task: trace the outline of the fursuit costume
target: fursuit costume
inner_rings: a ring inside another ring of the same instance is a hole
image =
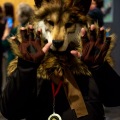
[[[94,51],[92,51],[92,54],[100,56],[99,59],[95,58],[94,60],[87,56],[87,61],[85,58],[87,49],[90,49],[93,44],[89,43],[88,41],[83,44],[74,43],[70,43],[66,51],[62,52],[54,51],[50,49],[46,54],[42,51],[41,46],[40,39],[40,30],[36,35],[36,43],[34,40],[33,33],[33,29],[29,28],[28,33],[24,30],[20,30],[20,35],[19,39],[12,38],[11,43],[13,50],[17,57],[10,64],[8,68],[8,81],[6,86],[1,97],[1,112],[5,118],[12,120],[17,120],[25,118],[27,120],[89,120],[104,120],[105,118],[103,105],[110,107],[120,105],[120,95],[117,93],[120,89],[119,85],[120,83],[120,78],[110,65],[110,53],[112,46],[109,40],[110,36],[108,38],[104,46],[102,53],[98,55],[98,49],[94,48]],[[89,0],[84,1],[80,0],[81,4],[80,8],[84,7],[86,11],[80,11],[85,12],[88,11],[91,1]],[[79,51],[83,53],[81,59],[74,56],[69,52],[74,49]],[[103,38],[103,33],[100,33],[96,39],[101,41]],[[41,6],[40,1],[35,0],[35,3],[38,8]],[[92,38],[93,40],[95,33],[90,31],[91,40]],[[85,36],[80,38],[83,41],[89,39]],[[95,46],[100,47],[100,43]],[[84,45],[81,51],[81,45]],[[94,65],[96,67],[89,67]],[[25,40],[26,38],[29,42]],[[96,65],[96,60],[98,62]]]

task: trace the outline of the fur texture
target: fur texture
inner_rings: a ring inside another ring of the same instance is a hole
[[[60,76],[64,75],[62,71],[63,67],[69,67],[73,74],[82,74],[90,76],[91,74],[87,67],[80,59],[73,57],[70,53],[71,50],[77,50],[81,52],[82,52],[82,48],[80,36],[80,28],[85,26],[86,30],[88,30],[90,22],[89,18],[86,15],[87,12],[82,9],[82,8],[86,6],[84,4],[80,4],[81,7],[78,7],[78,5],[75,1],[75,3],[71,0],[70,4],[67,0],[64,1],[60,0],[39,0],[40,4],[37,4],[37,6],[35,9],[35,14],[32,20],[35,29],[42,29],[42,34],[41,39],[43,47],[44,45],[45,40],[46,40],[53,43],[51,47],[51,51],[47,53],[45,57],[40,65],[38,69],[38,74],[37,74],[39,78],[49,79],[49,77],[47,73],[48,71],[52,74],[58,75]],[[115,35],[111,35],[112,41],[111,45],[107,54],[105,58],[109,63],[113,63],[110,55],[111,53],[112,47],[113,49],[115,39]],[[17,65],[17,58],[11,62],[8,68],[8,75],[9,75],[16,69]],[[13,41],[10,40],[12,44],[11,45],[14,52],[17,56],[22,57],[21,53],[19,51],[17,44]],[[54,41],[62,41],[62,45],[59,47],[54,46]],[[21,42],[21,38],[18,31],[17,39]],[[82,3],[83,0],[77,0],[81,3]],[[88,12],[88,8],[86,8],[87,10]]]

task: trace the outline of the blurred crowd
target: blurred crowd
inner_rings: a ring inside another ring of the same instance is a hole
[[[17,34],[17,29],[22,26],[25,26],[28,22],[29,24],[29,21],[33,14],[33,8],[28,4],[23,2],[18,4],[17,8],[15,11],[14,6],[11,2],[6,2],[2,5],[0,5],[0,94],[1,94],[3,82],[3,71],[5,75],[6,74],[7,66],[11,60],[13,60],[15,57],[15,55],[14,55],[10,46],[9,39],[9,37],[13,36]],[[3,69],[3,62],[5,63],[4,68],[4,72]],[[15,21],[17,21],[17,25],[15,25]]]

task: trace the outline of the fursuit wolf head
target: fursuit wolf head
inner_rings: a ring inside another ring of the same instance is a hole
[[[35,0],[35,25],[37,29],[42,29],[42,36],[43,40],[47,40],[47,42],[51,42],[52,43],[51,48],[51,50],[56,51],[62,52],[67,50],[69,45],[75,41],[77,40],[77,35],[80,31],[80,26],[86,24],[86,15],[89,9],[91,2],[91,0]]]

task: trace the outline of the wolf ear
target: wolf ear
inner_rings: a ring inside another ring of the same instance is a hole
[[[60,0],[63,1],[65,5],[71,8],[72,7],[76,7],[80,13],[83,13],[81,14],[86,15],[88,13],[91,3],[92,0]]]
[[[36,7],[40,7],[41,5],[42,0],[34,0],[35,4]]]
[[[34,0],[35,4],[35,6],[39,8],[41,6],[42,2],[50,2],[50,0]]]
[[[35,4],[35,6],[39,8],[43,2],[48,2],[48,3],[52,1],[53,2],[61,2],[65,0],[34,0]]]
[[[73,0],[73,6],[77,7],[78,8],[80,13],[84,15],[86,15],[88,13],[91,3],[92,0]]]
[[[72,7],[70,6],[74,6],[77,7],[80,12],[81,13],[85,15],[88,13],[91,3],[92,0],[34,0],[35,4],[35,6],[39,8],[43,2],[52,2],[50,1],[58,2],[62,3],[62,2],[66,4],[66,5]]]

